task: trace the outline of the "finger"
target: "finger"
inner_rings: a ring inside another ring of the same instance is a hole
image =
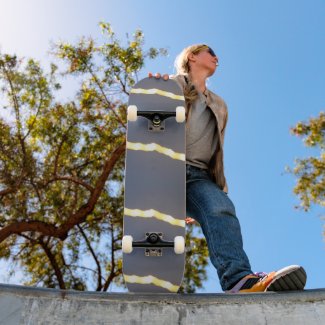
[[[197,221],[195,219],[188,217],[186,218],[185,219],[186,223],[189,224],[193,224]]]

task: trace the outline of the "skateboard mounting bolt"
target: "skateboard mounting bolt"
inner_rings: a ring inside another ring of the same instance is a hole
[[[153,233],[149,235],[147,239],[150,243],[156,243],[159,239],[159,238],[158,234],[154,233]]]
[[[157,114],[155,116],[154,114],[153,120],[152,122],[155,127],[156,127],[160,126],[161,122],[160,116]]]

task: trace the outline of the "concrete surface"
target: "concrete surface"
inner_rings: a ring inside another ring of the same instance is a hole
[[[287,293],[267,293],[234,295],[226,294],[190,294],[186,295],[172,294],[149,294],[105,293],[67,291],[0,284],[0,324],[6,325],[19,324],[46,324],[50,325],[59,324],[112,324],[116,325],[137,324],[164,324],[168,325],[177,324],[191,324],[196,325],[211,324],[288,324],[292,325],[307,324],[325,324],[325,289],[318,289]]]

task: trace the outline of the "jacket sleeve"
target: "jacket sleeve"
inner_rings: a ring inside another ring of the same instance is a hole
[[[224,140],[226,128],[228,120],[228,111],[226,103],[224,101],[225,115],[222,129],[221,130],[221,138],[222,148],[224,145]]]
[[[221,131],[221,141],[223,150],[224,152],[224,141],[226,128],[228,120],[228,109],[226,104],[224,101],[225,112],[225,116],[222,130]],[[225,178],[225,185],[223,189],[224,192],[228,194],[228,187],[226,177]]]

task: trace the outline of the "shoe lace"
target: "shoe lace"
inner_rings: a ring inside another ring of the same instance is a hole
[[[262,280],[268,276],[268,273],[262,272],[255,272],[254,275],[258,277]]]

